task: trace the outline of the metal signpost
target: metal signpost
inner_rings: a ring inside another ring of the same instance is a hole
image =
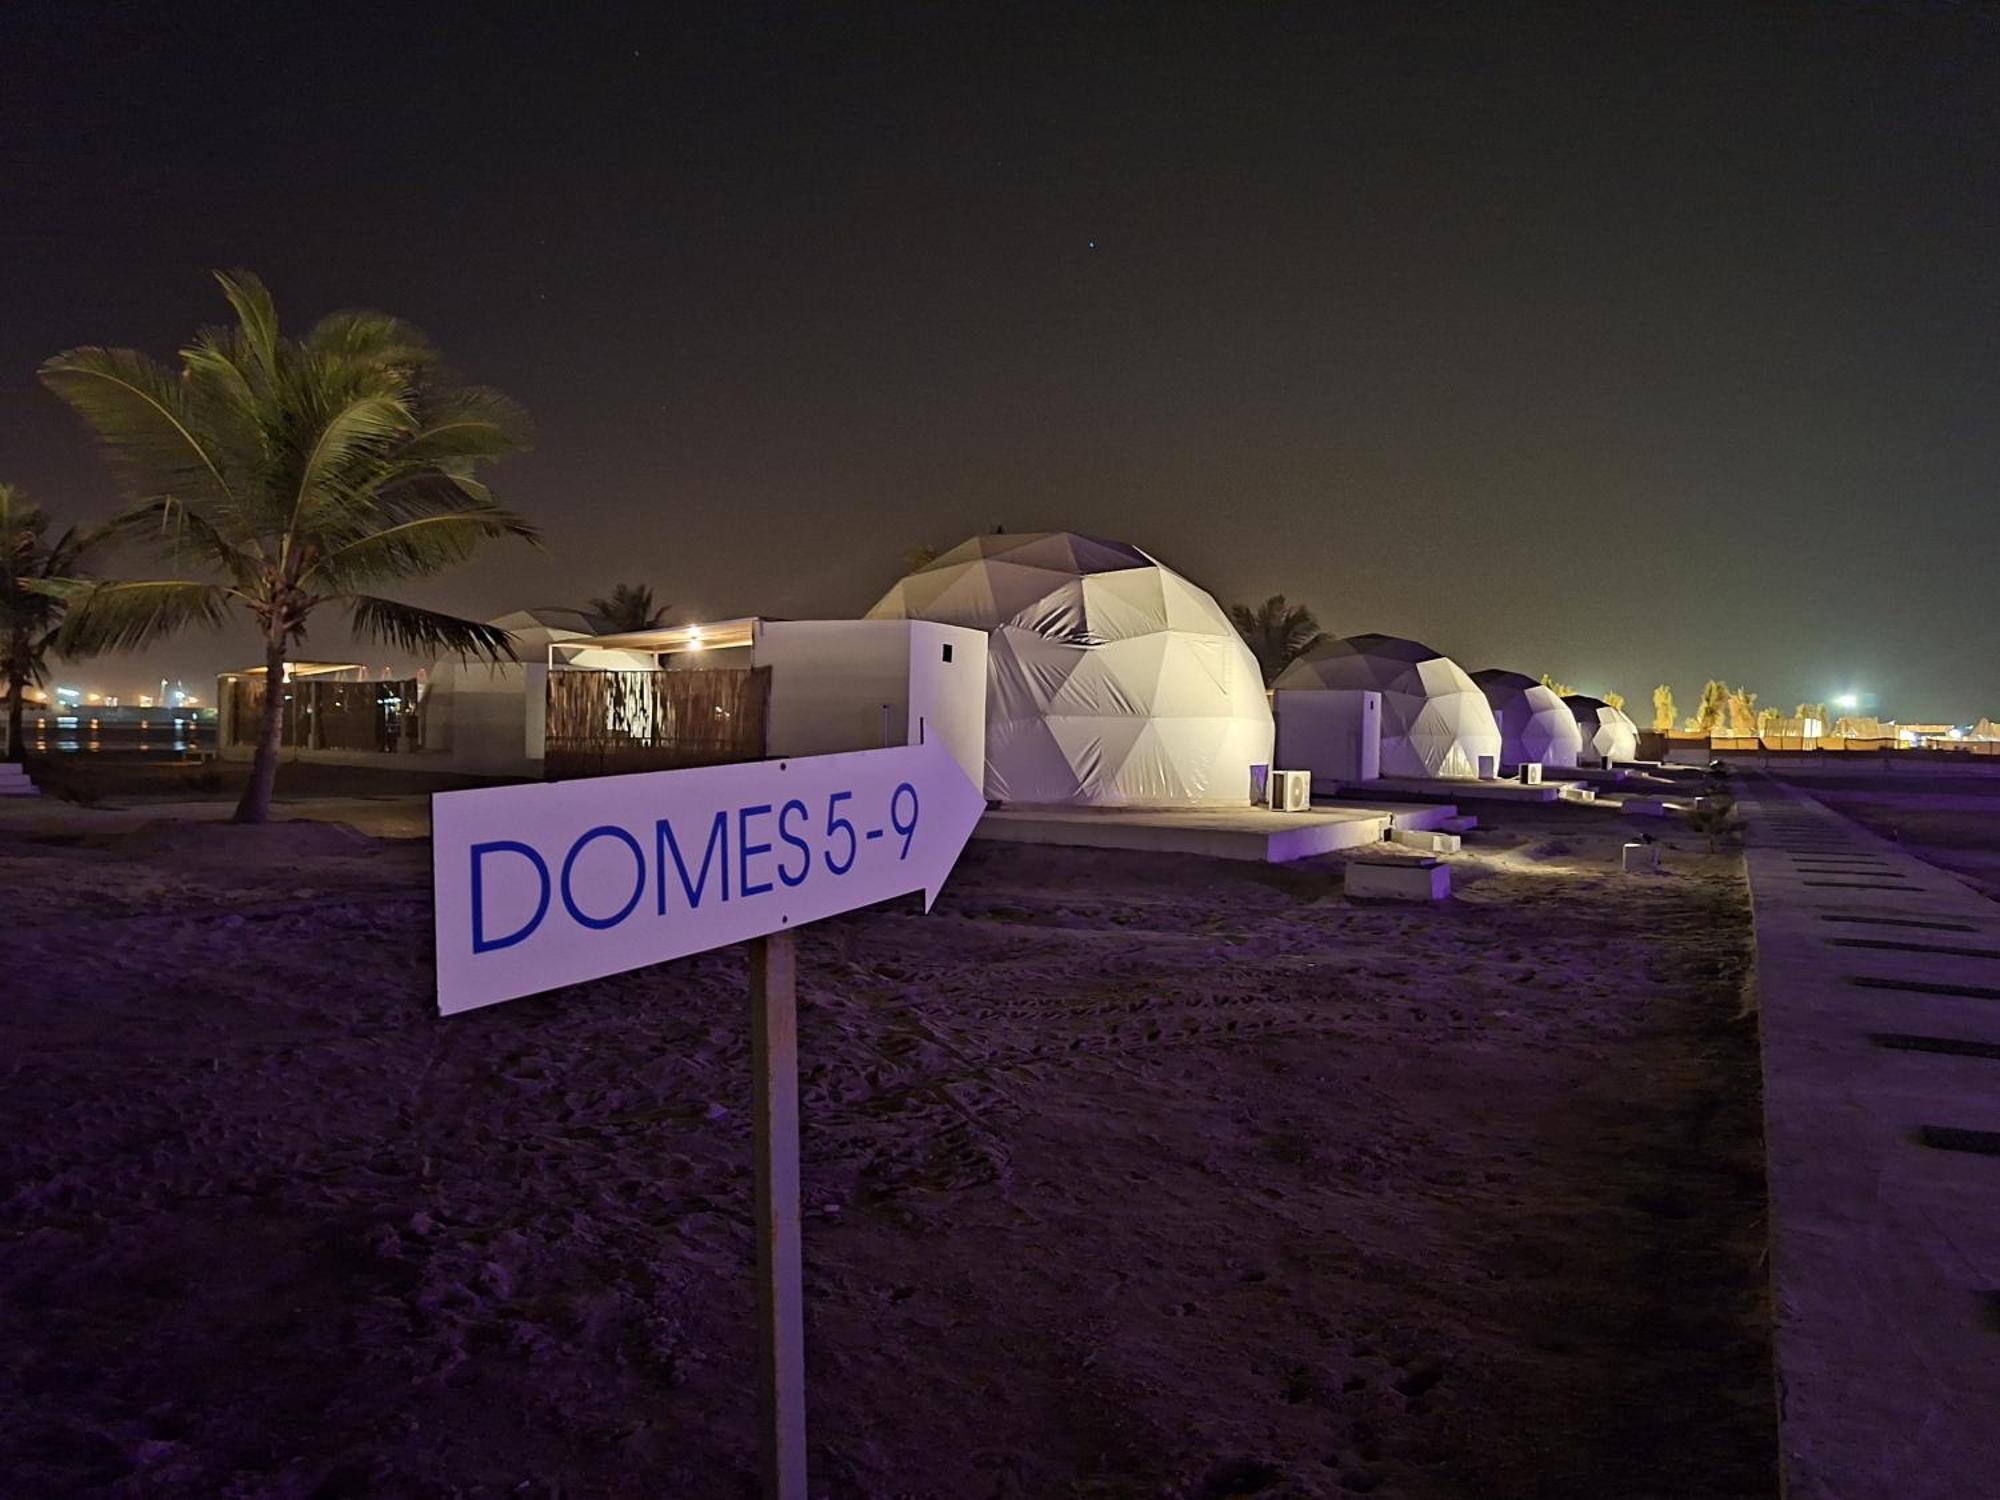
[[[433,799],[433,869],[439,1010],[445,1016],[739,942],[750,942],[762,1464],[768,1500],[806,1500],[794,930],[802,924],[920,890],[928,910],[984,809],[983,796],[941,743],[851,753],[437,794]]]

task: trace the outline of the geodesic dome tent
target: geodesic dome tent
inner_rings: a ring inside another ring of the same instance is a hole
[[[1498,763],[1503,748],[1500,730],[1482,691],[1456,663],[1421,643],[1382,635],[1368,634],[1323,641],[1290,664],[1273,685],[1279,693],[1297,689],[1372,690],[1381,694],[1380,774],[1386,777],[1472,777],[1478,775],[1481,756]]]
[[[1554,690],[1528,675],[1495,668],[1470,674],[1493,711],[1502,739],[1501,759],[1504,766],[1536,763],[1548,768],[1575,768],[1583,746],[1583,734],[1572,712]]]
[[[1608,758],[1614,761],[1637,759],[1637,726],[1621,709],[1614,708],[1600,699],[1580,694],[1566,697],[1562,700],[1574,716],[1583,740],[1583,754],[1593,759]]]
[[[868,617],[921,619],[988,630],[986,796],[1003,803],[1114,805],[1245,805],[1251,794],[1251,767],[1270,763],[1274,725],[1257,665],[1219,605],[1209,594],[1135,547],[1062,532],[976,536],[903,579],[868,612]]]

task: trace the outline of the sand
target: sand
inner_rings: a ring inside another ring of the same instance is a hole
[[[1762,1317],[1762,1187],[1754,1016],[1743,1011],[1749,933],[1738,857],[1674,837],[1658,879],[1614,872],[1623,827],[1603,809],[1514,809],[1455,861],[1460,893],[1436,908],[1348,903],[1337,857],[1281,869],[1167,856],[974,845],[932,915],[897,906],[801,933],[810,1420],[815,1494],[833,1497],[1719,1497],[1775,1494],[1772,1400]],[[0,930],[7,932],[0,1068],[0,1494],[173,1497],[736,1496],[754,1494],[745,965],[733,950],[440,1022],[430,1011],[426,848],[325,827],[154,826],[71,811],[58,823],[0,825]]]

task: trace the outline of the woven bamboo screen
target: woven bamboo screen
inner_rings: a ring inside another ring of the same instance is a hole
[[[554,670],[548,676],[544,774],[556,778],[682,768],[755,760],[765,755],[770,668],[669,671]]]
[[[224,744],[254,745],[258,742],[263,701],[262,678],[240,677],[229,684],[228,711],[227,721],[222,727]],[[291,715],[287,713],[286,742],[290,743]]]
[[[360,681],[294,680],[287,685],[282,744],[317,749],[412,753],[421,745],[419,684],[415,679]],[[265,683],[261,677],[242,677],[234,682],[229,704],[228,743],[255,745],[260,735]]]

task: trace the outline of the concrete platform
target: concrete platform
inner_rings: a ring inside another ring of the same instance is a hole
[[[1563,780],[1548,780],[1532,785],[1498,779],[1489,781],[1465,778],[1382,777],[1372,781],[1344,785],[1339,789],[1342,799],[1408,799],[1435,802],[1492,802],[1547,803],[1563,800],[1563,788],[1580,786],[1565,770]]]
[[[1620,766],[1608,768],[1589,766],[1580,766],[1572,768],[1562,768],[1557,774],[1560,778],[1598,786],[1619,786],[1629,780],[1633,773]],[[1545,771],[1545,778],[1552,773]]]
[[[1802,795],[1763,777],[1741,777],[1739,802],[1749,817],[1747,861],[1753,901],[1765,1079],[1775,1350],[1782,1394],[1779,1440],[1790,1500],[1950,1500],[1993,1492],[2000,1461],[2000,1331],[1994,1297],[2000,1281],[2000,1105],[2000,905]]]
[[[1626,795],[1619,798],[1604,799],[1605,805],[1615,807],[1623,816],[1662,819],[1682,816],[1691,811],[1696,803],[1692,801],[1676,801],[1656,795]]]
[[[973,838],[999,841],[1193,854],[1208,857],[1279,863],[1381,842],[1391,827],[1431,827],[1456,813],[1451,806],[1399,809],[1353,805],[1317,805],[1309,812],[1281,813],[1254,807],[1219,809],[1101,809],[1050,807],[1008,807],[989,811],[975,828]]]

